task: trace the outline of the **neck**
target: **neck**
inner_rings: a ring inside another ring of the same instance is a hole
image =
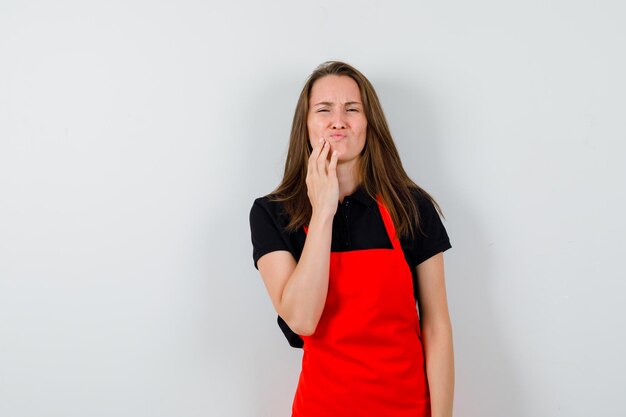
[[[336,168],[339,190],[339,201],[342,202],[345,196],[350,195],[355,192],[360,184],[358,177],[358,159],[354,159],[352,160],[346,161],[338,163]]]

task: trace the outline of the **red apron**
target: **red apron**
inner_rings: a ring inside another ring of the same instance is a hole
[[[418,314],[413,293],[412,274],[406,261],[390,215],[379,195],[377,201],[393,249],[372,249],[330,253],[329,287],[325,306],[314,335],[301,336],[304,341],[302,367],[292,407],[292,417],[430,417],[430,398],[426,375]]]

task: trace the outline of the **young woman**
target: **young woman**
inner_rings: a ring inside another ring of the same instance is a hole
[[[374,88],[361,72],[343,62],[325,62],[313,72],[303,88],[296,107],[282,183],[270,194],[255,200],[250,212],[254,265],[259,270],[278,317],[278,322],[291,346],[303,348],[302,368],[292,407],[292,417],[452,417],[454,370],[452,334],[445,288],[443,252],[451,247],[448,236],[439,216],[441,210],[432,197],[409,178],[403,168]]]

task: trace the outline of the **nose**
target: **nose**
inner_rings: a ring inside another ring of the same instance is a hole
[[[331,128],[334,129],[343,129],[346,127],[346,123],[345,118],[343,112],[339,111],[336,112],[335,111],[331,120]]]

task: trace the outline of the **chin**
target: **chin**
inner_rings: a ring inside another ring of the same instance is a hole
[[[359,159],[360,155],[346,154],[339,154],[338,157],[338,163],[344,162],[355,161]]]

